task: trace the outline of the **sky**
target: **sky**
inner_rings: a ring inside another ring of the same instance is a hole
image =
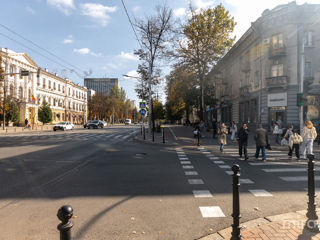
[[[122,76],[124,75],[137,76],[136,70],[139,63],[138,59],[133,53],[139,46],[120,0],[0,0],[1,5],[0,26],[0,47],[7,48],[16,52],[24,52],[40,66],[82,85],[84,72],[91,73],[88,77],[104,77],[119,78],[119,86],[125,89],[128,98],[139,101],[134,90],[137,80],[133,78],[129,79]],[[234,18],[237,24],[234,33],[237,39],[241,37],[254,21],[259,18],[265,9],[271,9],[280,4],[288,4],[289,0],[191,0],[192,5],[198,9],[212,7],[222,3]],[[124,0],[128,13],[132,19],[143,19],[153,13],[156,5],[166,3],[173,11],[175,18],[185,18],[190,0],[159,1],[147,0]],[[164,92],[165,80],[161,84],[158,92],[163,102],[165,99]],[[297,0],[297,4],[309,3],[320,4],[320,0],[307,0],[303,1]],[[163,73],[163,79],[168,71],[168,67]],[[22,38],[13,33],[19,34]],[[38,46],[33,45],[30,41]]]

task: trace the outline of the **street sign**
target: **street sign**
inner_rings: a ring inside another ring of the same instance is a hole
[[[146,102],[139,102],[139,108],[142,109],[146,109]]]
[[[29,71],[23,70],[21,70],[20,75],[23,76],[29,76]]]
[[[146,114],[146,109],[140,109],[140,111],[139,112],[142,117],[144,117]]]

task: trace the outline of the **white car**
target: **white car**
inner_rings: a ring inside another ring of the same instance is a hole
[[[63,130],[63,131],[67,130],[71,130],[75,127],[74,126],[72,123],[68,122],[61,122],[59,123],[55,125],[54,125],[53,129],[54,131],[59,130]]]
[[[130,125],[131,123],[131,119],[126,119],[125,121],[125,125]]]

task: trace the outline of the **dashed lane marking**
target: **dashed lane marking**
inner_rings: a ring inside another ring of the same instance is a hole
[[[254,182],[252,180],[248,179],[246,179],[240,178],[239,181],[240,184],[254,184]]]
[[[272,197],[273,195],[265,190],[263,189],[249,189],[248,191],[252,193],[254,196],[259,197]]]
[[[179,158],[179,160],[189,160],[189,158],[185,157],[187,158],[182,157],[184,158]]]
[[[191,161],[182,161],[179,163],[184,164],[191,164]]]
[[[191,185],[197,185],[204,184],[203,180],[201,179],[188,179],[188,183]]]
[[[287,182],[297,182],[308,181],[308,177],[306,176],[287,176],[283,177],[278,177],[281,179]],[[320,180],[320,176],[316,176],[314,177],[315,181],[319,181]]]
[[[185,171],[185,175],[188,176],[194,176],[198,175],[198,172],[194,171]]]
[[[261,169],[265,172],[272,173],[289,172],[305,172],[308,170],[305,168],[278,168],[274,169]],[[319,169],[316,169],[316,171],[319,171]]]
[[[225,171],[226,174],[231,175],[233,174],[233,171]]]
[[[204,198],[213,197],[209,190],[193,190],[194,197],[197,198]]]
[[[231,166],[227,165],[219,165],[218,164],[219,168],[226,169],[231,169]]]
[[[226,162],[222,161],[213,161],[213,163],[218,164],[224,164]]]
[[[182,168],[185,169],[194,169],[194,166],[190,165],[183,165]]]
[[[202,206],[204,207],[199,207],[203,218],[208,218],[221,217],[225,217],[225,216],[220,207],[218,206]]]

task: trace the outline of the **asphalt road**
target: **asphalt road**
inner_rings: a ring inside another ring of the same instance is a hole
[[[237,158],[235,146],[229,145],[223,154],[219,153],[215,142],[203,141],[203,146],[197,147],[191,137],[192,132],[182,126],[170,128],[176,136],[175,144],[154,144],[142,141],[137,126],[115,126],[104,129],[90,130],[79,129],[74,131],[33,134],[0,136],[0,183],[0,239],[58,239],[56,212],[62,204],[72,204],[76,217],[72,235],[77,239],[101,240],[148,239],[162,240],[179,239],[187,240],[196,239],[231,225],[232,201],[230,167],[236,162],[241,168],[241,205],[242,221],[258,218],[290,211],[306,209],[307,199],[305,188],[307,183],[303,177],[306,176],[306,162],[289,161],[283,156],[287,153],[278,149],[268,153],[270,161],[263,165],[253,159],[246,162]],[[137,140],[133,139],[138,132]]]

